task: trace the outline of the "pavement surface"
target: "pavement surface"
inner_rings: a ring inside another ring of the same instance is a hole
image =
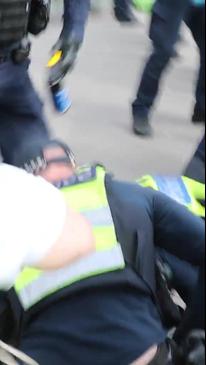
[[[45,66],[50,48],[57,38],[60,30],[60,7],[55,6],[52,22],[47,32],[34,42],[31,73],[36,86],[45,104],[45,111],[50,125],[54,133],[69,143],[75,152],[80,163],[95,161],[100,161],[118,177],[126,179],[133,179],[146,173],[179,174],[192,154],[203,132],[202,127],[194,127],[190,121],[194,100],[194,88],[198,65],[198,54],[195,46],[188,31],[183,27],[183,35],[184,41],[179,45],[180,59],[173,61],[162,83],[162,90],[154,111],[152,117],[155,134],[153,139],[142,139],[133,135],[131,127],[131,114],[130,105],[139,81],[145,61],[150,51],[151,46],[147,34],[149,18],[143,15],[139,15],[139,23],[134,26],[121,26],[112,17],[111,10],[106,6],[99,15],[92,16],[88,25],[85,42],[75,69],[65,82],[73,101],[73,106],[65,115],[61,116],[54,111],[47,88]]]

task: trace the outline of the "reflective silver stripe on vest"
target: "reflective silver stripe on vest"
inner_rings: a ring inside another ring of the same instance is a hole
[[[91,211],[81,211],[81,212],[84,216],[94,227],[103,226],[113,226],[113,221],[110,209],[108,208],[110,207],[105,207],[103,208],[95,209]]]
[[[19,298],[24,309],[27,310],[40,301],[51,294],[66,287],[79,280],[84,279],[88,277],[92,274],[96,275],[125,268],[125,263],[121,247],[118,243],[114,248],[104,251],[97,252],[87,257],[80,260],[75,264],[73,264],[68,267],[55,271],[45,272],[35,281],[30,284],[19,293]]]

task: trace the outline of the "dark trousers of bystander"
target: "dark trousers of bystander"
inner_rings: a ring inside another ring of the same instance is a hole
[[[188,26],[191,30],[195,41],[199,47],[201,58],[201,63],[196,94],[196,102],[200,108],[204,108],[205,85],[204,76],[205,61],[204,30],[205,26],[204,15],[204,7],[197,7],[189,6],[190,2],[187,0],[177,1],[179,0],[172,1],[158,0],[154,6],[150,30],[150,37],[153,43],[153,51],[145,67],[136,98],[132,105],[134,117],[144,118],[149,116],[149,113],[154,103],[159,91],[161,78],[169,63],[174,53],[174,47],[178,39],[181,23],[185,19]]]

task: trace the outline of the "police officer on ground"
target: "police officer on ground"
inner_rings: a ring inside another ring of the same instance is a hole
[[[47,179],[62,190],[63,195],[71,207],[82,213],[91,222],[96,242],[95,252],[57,272],[47,272],[26,268],[18,277],[14,286],[16,295],[24,310],[24,323],[20,346],[22,350],[41,364],[60,365],[74,364],[123,365],[133,364],[138,365],[203,364],[204,359],[200,361],[204,344],[204,297],[204,281],[202,273],[204,265],[204,225],[201,219],[197,218],[185,208],[167,197],[152,190],[143,188],[136,184],[125,183],[117,181],[107,174],[101,165],[89,166],[74,170],[74,165],[69,162],[70,150],[61,143],[52,142],[39,152],[39,160],[31,159],[27,168]],[[168,326],[160,297],[157,293],[158,284],[155,273],[156,254],[155,247],[163,248],[168,252],[191,264],[196,265],[199,271],[199,283],[195,285],[194,292],[188,303],[188,308],[176,334],[175,338],[182,351],[177,350],[175,345],[166,341]],[[189,348],[186,340],[188,336],[196,339]],[[194,333],[190,334],[194,330],[198,330],[198,334]],[[188,361],[192,356],[193,362]]]
[[[184,18],[191,31],[194,39],[200,51],[201,60],[200,65],[200,69],[196,94],[196,103],[193,116],[193,122],[204,122],[205,118],[205,34],[205,0],[193,1],[194,5],[191,5],[191,0],[166,0],[157,0],[154,6],[153,11],[150,31],[150,35],[154,48],[153,52],[148,61],[144,70],[143,74],[136,98],[132,105],[133,117],[133,129],[136,134],[146,136],[151,135],[152,131],[150,123],[150,113],[159,90],[160,83],[162,75],[174,53],[174,47],[179,36],[180,26]]]
[[[35,143],[44,144],[49,140],[49,133],[42,110],[42,104],[35,92],[28,74],[30,46],[29,37],[30,33],[37,35],[46,28],[49,20],[50,8],[50,0],[14,0],[10,1],[0,0],[0,150],[5,163],[21,166],[26,156],[22,156],[22,149],[29,151],[31,146],[35,149]],[[61,59],[57,65],[52,71],[52,83],[59,82],[72,67],[83,39],[85,26],[89,11],[90,5],[90,0],[64,0],[64,22],[62,31],[58,41],[55,46],[53,52],[59,49],[62,53]]]

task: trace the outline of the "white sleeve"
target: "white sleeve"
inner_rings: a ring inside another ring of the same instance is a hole
[[[0,164],[0,288],[8,288],[13,284],[16,277],[24,265],[33,265],[39,262],[50,250],[52,246],[56,243],[62,232],[66,216],[66,206],[62,194],[50,184],[40,178],[28,174],[22,170],[4,164]]]

